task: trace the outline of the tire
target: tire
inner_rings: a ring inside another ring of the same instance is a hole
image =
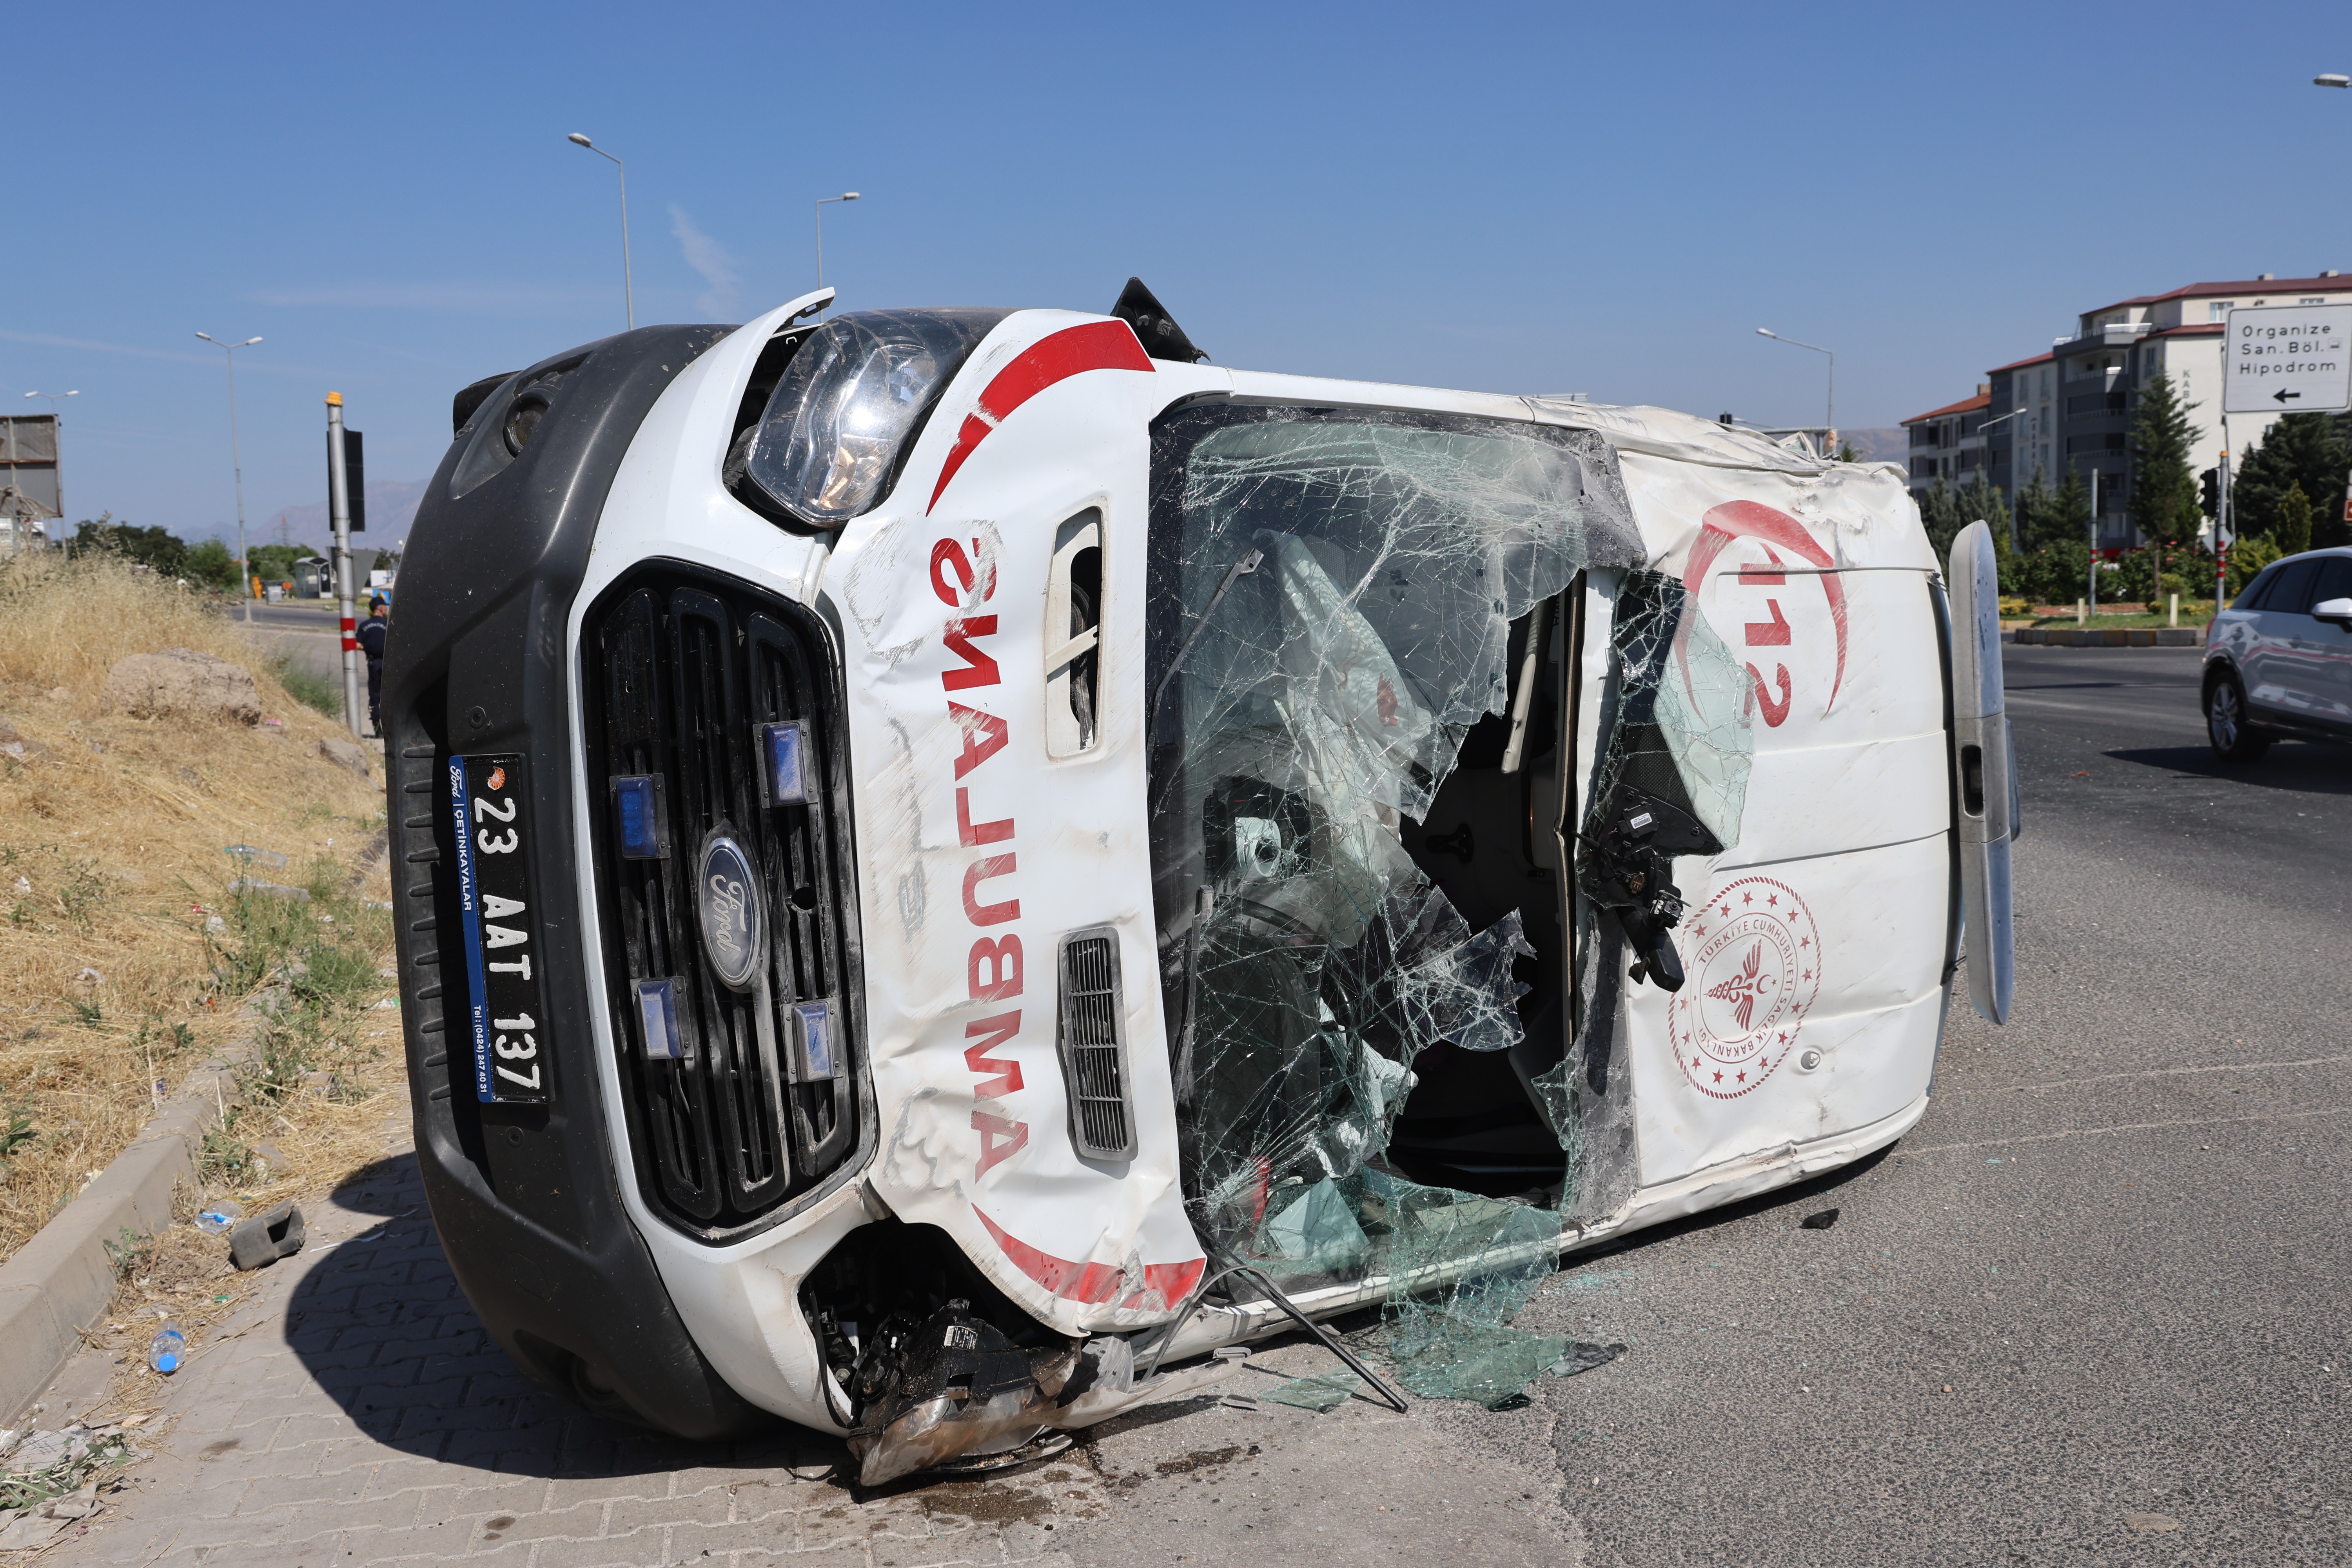
[[[2242,684],[2234,674],[2225,670],[2207,683],[2203,703],[2209,741],[2220,761],[2235,763],[2251,763],[2262,758],[2271,745],[2270,737],[2255,730],[2248,721],[2246,702]]]

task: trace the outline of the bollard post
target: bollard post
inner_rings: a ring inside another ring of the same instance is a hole
[[[2077,605],[2077,620],[2078,627],[2087,626],[2087,615],[2085,602],[2083,598],[2078,597]]]
[[[2179,620],[2179,595],[2176,592],[2168,595],[2168,626],[2177,628]]]
[[[362,733],[359,654],[356,637],[354,587],[349,540],[349,502],[342,423],[342,400],[339,392],[327,393],[330,507],[341,647],[347,726],[355,737]]]

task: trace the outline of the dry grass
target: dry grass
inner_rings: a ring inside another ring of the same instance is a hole
[[[35,559],[0,568],[0,713],[37,753],[19,761],[0,755],[0,1256],[22,1244],[127,1143],[152,1111],[154,1089],[235,1040],[241,1009],[300,963],[340,975],[340,1001],[302,1026],[317,1065],[341,1058],[355,1089],[373,1076],[366,1047],[383,1047],[382,1072],[397,1077],[396,1013],[361,1014],[350,981],[363,976],[372,999],[386,991],[373,966],[391,962],[389,918],[367,904],[389,898],[383,880],[355,898],[351,879],[373,850],[383,823],[382,789],[312,753],[314,742],[343,731],[292,698],[270,672],[265,649],[200,597],[113,562]],[[179,719],[141,720],[108,710],[104,678],[120,658],[175,646],[213,652],[252,669],[266,714],[283,729]],[[247,870],[273,881],[310,887],[312,903],[228,895],[226,883]],[[314,1139],[306,1107],[276,1140],[299,1174]],[[285,854],[285,869],[238,866],[223,852],[236,843]],[[341,1110],[375,1124],[381,1100],[318,1110],[321,1129]],[[354,1037],[350,1016],[382,1021],[381,1041]],[[236,1138],[269,1137],[247,1121]]]

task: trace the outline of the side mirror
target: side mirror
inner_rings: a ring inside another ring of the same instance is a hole
[[[2316,603],[2310,612],[2315,618],[2333,623],[2352,630],[2352,597],[2337,597]]]

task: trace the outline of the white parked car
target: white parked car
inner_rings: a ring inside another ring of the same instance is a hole
[[[772,1415],[849,1436],[866,1479],[1032,1451],[1052,1434],[1222,1375],[1214,1349],[1373,1303],[1390,1310],[1399,1379],[1419,1391],[1502,1401],[1565,1352],[1504,1321],[1564,1251],[1797,1181],[1885,1147],[1922,1116],[1966,931],[1971,997],[1997,1022],[2008,1010],[2010,781],[1990,536],[1971,527],[1946,580],[1895,468],[1841,465],[1675,412],[1232,370],[1205,363],[1139,283],[1106,316],[1055,310],[821,310],[811,294],[740,328],[644,328],[461,393],[455,442],[417,515],[383,697],[399,844],[401,963],[421,1163],[452,1266],[487,1327],[521,1364],[593,1408],[697,1436]]]
[[[2252,762],[2264,755],[2273,740],[2284,736],[2338,740],[2352,739],[2352,548],[2340,547],[2289,556],[2266,567],[2216,619],[2208,636],[2202,701],[2210,742],[2225,762]]]

